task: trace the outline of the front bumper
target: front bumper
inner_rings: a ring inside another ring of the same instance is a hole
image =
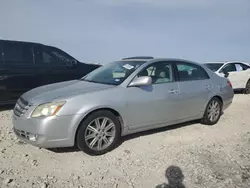
[[[18,117],[13,113],[12,123],[13,121],[13,129],[18,138],[22,140],[35,146],[45,148],[68,147],[74,146],[75,134],[77,127],[79,124],[80,115],[61,116],[57,116],[42,118],[36,118]]]

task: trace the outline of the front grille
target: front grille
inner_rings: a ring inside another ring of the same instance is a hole
[[[13,113],[17,116],[19,117],[26,113],[26,112],[29,108],[30,107],[27,101],[22,98],[19,98],[14,108]]]

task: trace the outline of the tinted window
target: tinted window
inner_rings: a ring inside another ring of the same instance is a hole
[[[243,71],[244,69],[242,65],[240,64],[235,63],[237,64],[235,64],[236,70],[237,71]]]
[[[242,70],[246,70],[250,68],[250,66],[240,63],[236,63],[235,65],[236,67],[237,72],[238,71]]]
[[[37,47],[36,45],[34,49],[35,59],[35,63],[37,64],[48,65],[52,65],[55,60],[53,57],[44,50],[42,45],[37,45]]]
[[[141,71],[138,75],[139,76],[150,76],[152,79],[152,84],[156,84],[172,82],[174,81],[173,69],[171,63],[167,62],[159,62],[157,63],[153,63],[155,64],[151,65],[145,69]]]
[[[75,59],[70,56],[66,53],[56,48],[52,47],[45,46],[41,45],[37,45],[35,48],[35,58],[36,64],[51,65],[55,65],[62,66],[71,65],[72,63]]]
[[[180,82],[181,81],[185,81],[200,80],[209,79],[209,77],[207,73],[201,66],[189,63],[181,62],[180,62],[176,64],[177,66],[177,68]]]
[[[234,64],[232,63],[228,63],[230,64],[226,64],[222,69],[220,72],[232,72],[236,71],[236,68]]]
[[[16,42],[5,42],[3,46],[4,58],[5,65],[6,64],[33,64],[32,46],[31,44],[22,43]]]
[[[0,40],[0,64],[1,64],[3,59],[2,54],[3,54],[2,47],[2,42]]]
[[[211,70],[215,72],[216,71],[224,64],[222,63],[205,63],[207,64],[203,64]]]

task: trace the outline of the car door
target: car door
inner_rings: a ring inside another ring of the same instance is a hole
[[[33,48],[32,43],[19,42],[13,41],[4,41],[2,45],[3,49],[2,77],[0,83],[2,89],[1,93],[5,96],[1,99],[7,103],[8,103],[17,99],[25,92],[37,86],[37,79],[36,70],[34,66],[33,55]]]
[[[246,68],[244,67],[239,63],[228,63],[224,65],[220,71],[220,73],[225,73],[225,72],[229,73],[228,78],[231,82],[234,89],[238,89],[245,88],[246,83],[250,76],[249,71],[246,71]]]
[[[199,65],[187,62],[178,61],[176,64],[177,72],[178,72],[179,88],[180,92],[179,97],[180,106],[178,114],[178,118],[183,120],[188,119],[193,119],[196,117],[200,116],[201,112],[203,112],[207,102],[208,102],[210,96],[212,91],[211,90],[213,86],[209,77],[209,76],[205,70],[200,66]]]
[[[233,73],[237,76],[234,77],[237,78],[237,83],[236,81],[237,85],[234,87],[241,89],[245,88],[246,86],[246,84],[250,78],[250,68],[247,66],[241,63],[234,63],[236,68],[236,72]]]
[[[127,108],[131,118],[128,123],[131,129],[144,129],[148,126],[154,125],[155,127],[162,126],[162,123],[174,121],[177,117],[178,105],[179,103],[178,98],[179,92],[178,84],[175,80],[175,76],[173,66],[171,62],[158,62],[150,65],[146,68],[141,71],[137,76],[152,76],[152,85],[137,87],[127,87],[127,95],[130,96],[128,101]]]
[[[230,80],[230,76],[231,76],[231,79],[235,84],[232,86],[236,89],[242,89],[246,87],[246,84],[247,82],[250,78],[250,71],[249,67],[248,67],[245,65],[241,63],[234,63],[235,67],[236,67],[236,71],[231,73],[231,75],[230,74],[229,73],[229,78]]]

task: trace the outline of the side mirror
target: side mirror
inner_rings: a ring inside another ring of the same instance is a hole
[[[75,60],[72,60],[72,65],[75,66],[79,63]]]
[[[70,62],[67,66],[67,67],[72,68],[73,68],[79,63],[75,60],[74,60],[70,61]]]
[[[152,83],[152,78],[148,76],[140,76],[142,77],[135,78],[129,85],[129,87],[144,86],[153,84]]]
[[[227,77],[229,76],[229,72],[225,71],[223,71],[224,77],[228,78]]]

